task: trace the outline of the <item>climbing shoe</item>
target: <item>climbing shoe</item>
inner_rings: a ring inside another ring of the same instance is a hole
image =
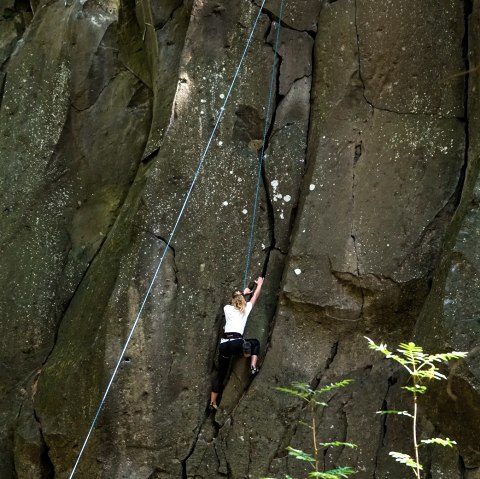
[[[210,403],[207,407],[207,412],[208,414],[215,413],[218,409],[218,405],[214,403]]]
[[[254,375],[258,374],[259,370],[258,368],[251,366],[250,375],[252,376],[256,376]]]
[[[251,343],[248,341],[244,341],[243,344],[243,355],[246,357],[250,357],[251,355]]]

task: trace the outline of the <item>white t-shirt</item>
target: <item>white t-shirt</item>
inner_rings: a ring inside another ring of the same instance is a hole
[[[224,331],[226,333],[236,332],[243,335],[249,313],[251,312],[253,306],[251,302],[247,302],[246,305],[245,311],[242,313],[232,305],[224,305],[225,321],[226,319]]]

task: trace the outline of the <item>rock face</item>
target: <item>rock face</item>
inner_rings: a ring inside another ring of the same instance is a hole
[[[377,409],[404,407],[403,374],[367,350],[364,336],[393,344],[413,338],[429,351],[466,350],[470,356],[451,368],[448,382],[436,384],[429,399],[423,402],[422,433],[456,438],[459,447],[447,454],[431,449],[422,456],[428,478],[475,479],[480,473],[479,345],[478,284],[480,102],[478,92],[480,3],[468,0],[376,2],[372,0],[305,0],[294,2],[266,1],[233,90],[228,91],[261,3],[257,1],[44,0],[28,2],[8,0],[0,6],[0,315],[1,340],[0,357],[0,478],[68,478],[118,360],[119,370],[74,476],[88,478],[227,478],[305,476],[304,464],[287,457],[286,446],[310,450],[308,433],[297,424],[306,414],[301,403],[272,389],[299,380],[316,387],[345,378],[355,379],[317,418],[319,438],[357,443],[357,450],[328,449],[324,457],[325,467],[352,465],[359,479],[405,478],[405,470],[388,456],[389,450],[411,451],[403,420],[379,418]],[[216,417],[205,415],[225,300],[232,289],[240,287],[245,269],[251,278],[266,272],[264,291],[247,327],[247,334],[262,340],[261,373],[251,380],[245,361],[236,360]],[[265,136],[265,154],[250,266],[245,264],[256,187],[259,152]],[[279,57],[270,80],[281,11]],[[184,209],[184,202],[201,157],[204,162]],[[137,325],[127,351],[120,353],[136,319]],[[143,299],[163,258],[147,302]],[[224,114],[212,138],[210,134],[220,114]]]

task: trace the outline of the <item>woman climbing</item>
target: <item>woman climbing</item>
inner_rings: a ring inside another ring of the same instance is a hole
[[[217,377],[214,379],[210,398],[209,413],[217,409],[217,397],[222,390],[229,367],[231,358],[242,354],[247,357],[250,357],[250,371],[252,376],[258,373],[257,363],[260,346],[258,339],[243,339],[243,334],[246,324],[249,315],[260,294],[264,280],[264,278],[260,277],[255,281],[256,285],[253,292],[247,287],[243,292],[237,291],[233,293],[229,304],[224,306],[225,322],[224,333],[220,341],[219,350],[219,365]],[[252,294],[251,299],[247,302],[244,296]]]

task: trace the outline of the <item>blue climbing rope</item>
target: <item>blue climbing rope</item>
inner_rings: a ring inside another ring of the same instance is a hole
[[[245,269],[243,285],[243,289],[247,288],[247,283],[249,274],[253,245],[256,220],[262,176],[262,169],[264,158],[266,138],[267,136],[270,112],[276,74],[281,27],[281,23],[283,16],[283,8],[284,0],[281,0],[278,23],[278,28],[276,35],[274,50],[274,60],[273,60],[271,76],[264,126],[261,150],[259,157],[256,190],[252,212],[252,216]]]
[[[249,36],[222,105],[220,109],[215,123],[204,150],[202,154],[181,208],[157,266],[136,317],[131,328],[123,348],[118,358],[117,362],[102,398],[98,407],[69,477],[69,479],[72,479],[88,442],[93,431],[110,389],[137,325],[158,274],[177,228],[197,179],[201,171],[204,161],[224,112],[227,103],[250,45],[264,6],[266,0],[263,0],[253,25]]]

